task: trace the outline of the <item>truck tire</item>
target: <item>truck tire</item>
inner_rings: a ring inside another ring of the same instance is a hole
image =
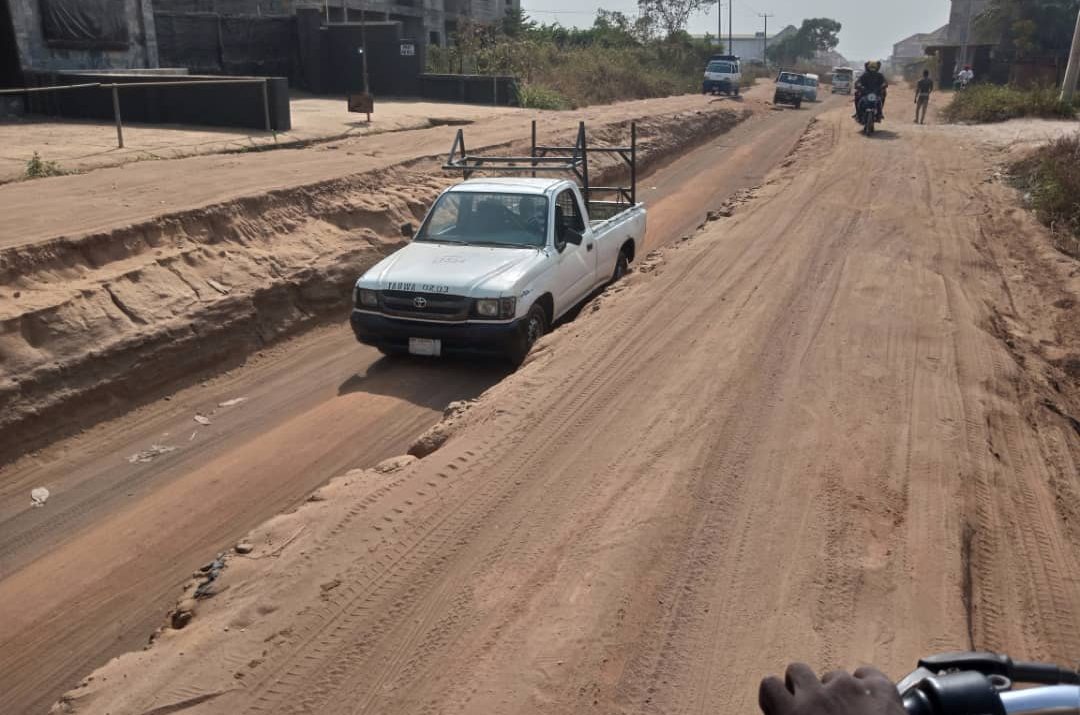
[[[620,251],[613,273],[612,277],[609,284],[614,284],[623,278],[629,271],[629,260],[625,251]]]
[[[796,100],[794,104],[795,109],[801,109],[802,100]]]
[[[522,364],[537,341],[546,334],[548,329],[546,311],[538,304],[534,304],[530,309],[524,320],[523,332],[521,342],[507,355],[510,361],[516,368]]]
[[[778,105],[781,103],[780,100],[779,94],[775,94],[774,96],[773,103],[774,105]]]

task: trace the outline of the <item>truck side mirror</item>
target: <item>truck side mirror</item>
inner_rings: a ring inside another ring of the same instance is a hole
[[[583,239],[582,234],[571,227],[568,218],[558,209],[556,213],[555,234],[555,247],[560,253],[565,249],[567,244],[572,244],[578,246],[582,245]]]
[[[411,223],[405,223],[400,226],[400,231],[402,236],[406,238],[411,238],[415,235],[416,227]]]

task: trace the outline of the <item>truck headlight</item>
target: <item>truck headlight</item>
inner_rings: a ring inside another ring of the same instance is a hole
[[[355,301],[357,306],[368,308],[377,308],[379,303],[378,300],[378,292],[370,289],[358,288],[356,292],[356,296]]]
[[[489,299],[479,299],[474,302],[474,312],[477,317],[488,319],[509,319],[513,318],[516,312],[516,298],[510,297],[511,298]]]
[[[499,314],[499,300],[495,299],[481,299],[476,301],[476,312],[480,317],[491,318],[497,318]]]

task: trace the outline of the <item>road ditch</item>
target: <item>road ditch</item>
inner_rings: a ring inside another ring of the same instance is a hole
[[[280,190],[163,216],[112,231],[6,249],[0,255],[0,428],[6,436],[0,450],[1,462],[243,362],[253,352],[322,323],[342,319],[347,308],[351,282],[370,265],[402,245],[401,225],[418,222],[432,199],[454,179],[438,170],[441,157],[427,156],[381,170],[320,183]],[[638,118],[640,165],[646,171],[724,133],[749,116],[750,111],[712,109]],[[590,137],[601,142],[623,139],[629,121],[590,126]],[[618,167],[602,167],[601,180],[611,180]]]

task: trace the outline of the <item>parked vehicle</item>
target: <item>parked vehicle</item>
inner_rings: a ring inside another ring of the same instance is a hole
[[[465,152],[463,133],[459,130],[446,169],[461,170],[466,180],[444,191],[433,205],[411,243],[372,267],[355,284],[351,324],[357,339],[390,355],[408,353],[427,356],[451,354],[501,355],[520,365],[534,344],[559,319],[601,287],[622,277],[635,257],[646,230],[646,208],[636,201],[636,126],[631,128],[632,139],[629,147],[588,147],[582,122],[575,147],[537,146],[534,122],[530,157],[471,156]],[[616,154],[629,166],[630,187],[591,187],[588,182],[588,155],[596,152]],[[582,185],[564,178],[468,178],[474,171],[569,172],[580,178]],[[593,200],[600,193],[615,193],[615,201]]]
[[[740,92],[741,73],[739,64],[737,60],[730,60],[712,59],[708,64],[704,73],[703,86],[703,94],[717,94],[721,93],[731,96],[738,96]]]
[[[781,71],[777,77],[773,103],[777,105],[785,104],[800,108],[805,96],[803,89],[805,78],[803,74],[787,71]]]
[[[853,91],[855,79],[855,73],[854,69],[846,67],[837,67],[833,69],[832,80],[832,94],[843,94],[850,95]]]
[[[869,136],[875,132],[875,126],[882,118],[882,106],[881,97],[875,93],[868,93],[859,98],[859,105],[857,115],[857,119],[862,126],[865,134]]]
[[[819,76],[815,74],[809,73],[804,76],[803,90],[804,96],[807,101],[814,102],[818,101]]]

